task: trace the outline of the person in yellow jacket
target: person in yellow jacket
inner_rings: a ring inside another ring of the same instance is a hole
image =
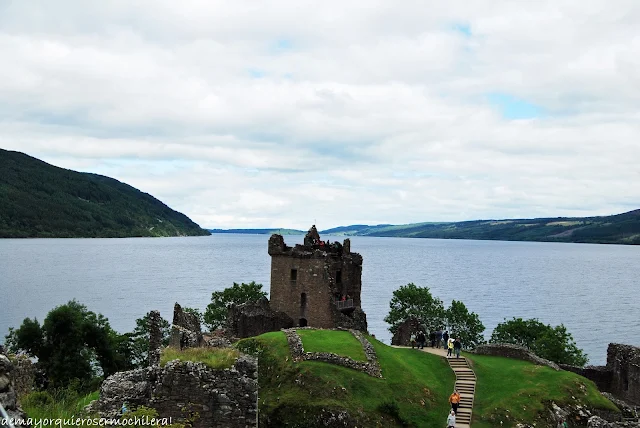
[[[453,411],[457,416],[457,412],[461,397],[457,390],[454,390],[449,399]]]
[[[452,357],[452,353],[454,348],[454,341],[451,337],[448,341],[447,346],[447,358],[450,357]]]

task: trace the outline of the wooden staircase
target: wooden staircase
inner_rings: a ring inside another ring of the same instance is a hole
[[[456,418],[456,428],[469,428],[471,423],[472,411],[475,394],[476,380],[475,374],[470,367],[466,358],[462,357],[459,358],[451,357],[447,359],[456,376],[455,389],[461,394],[461,399]]]

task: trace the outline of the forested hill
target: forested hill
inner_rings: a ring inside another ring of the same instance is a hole
[[[362,225],[346,226],[322,231],[321,234],[333,234],[353,236],[403,237],[455,239],[562,242],[631,244],[640,245],[640,209],[626,213],[610,216],[575,218],[551,218],[492,220],[483,220],[449,223],[422,223],[402,225],[384,225],[370,226]]]
[[[0,149],[0,238],[97,237],[137,237],[210,235],[208,231],[202,229],[185,215],[173,210],[152,196],[111,178],[94,174],[77,172],[53,166],[22,153]]]

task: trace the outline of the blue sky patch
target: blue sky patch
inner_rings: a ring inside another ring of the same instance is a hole
[[[487,98],[490,104],[499,110],[504,118],[512,120],[521,119],[529,119],[538,118],[544,115],[544,110],[542,107],[509,94],[496,92],[488,94]]]
[[[453,25],[453,29],[467,37],[471,37],[472,35],[471,26],[467,23],[458,23]]]

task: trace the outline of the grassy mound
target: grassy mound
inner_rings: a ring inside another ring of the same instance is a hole
[[[448,409],[447,399],[454,385],[454,376],[444,359],[411,349],[394,349],[368,336],[376,351],[384,379],[378,379],[357,371],[325,363],[309,361],[293,364],[289,351],[286,338],[282,332],[274,332],[241,341],[237,346],[242,351],[259,356],[260,410],[260,426],[316,427],[343,411],[349,412],[340,416],[358,426],[405,426],[430,427],[443,425]],[[328,348],[318,349],[325,352],[344,353],[342,331],[323,331],[319,334],[308,334],[311,330],[305,330],[305,350],[309,337],[314,344],[324,342]]]
[[[239,356],[239,352],[235,349],[229,348],[188,348],[181,350],[169,347],[162,350],[160,363],[162,367],[170,361],[175,360],[197,362],[201,362],[213,369],[223,369],[230,368],[236,361]]]
[[[302,340],[304,348],[306,352],[331,352],[338,355],[350,358],[357,361],[367,361],[360,341],[353,336],[350,332],[346,331],[318,330],[308,330],[302,329],[296,331]]]
[[[534,422],[544,415],[546,405],[552,401],[560,405],[580,403],[596,409],[618,410],[615,406],[601,395],[594,383],[587,379],[567,371],[556,371],[547,367],[535,365],[525,361],[500,357],[475,355],[466,354],[472,363],[477,377],[476,396],[473,413],[473,428],[488,428],[497,426],[510,427],[519,422]]]

